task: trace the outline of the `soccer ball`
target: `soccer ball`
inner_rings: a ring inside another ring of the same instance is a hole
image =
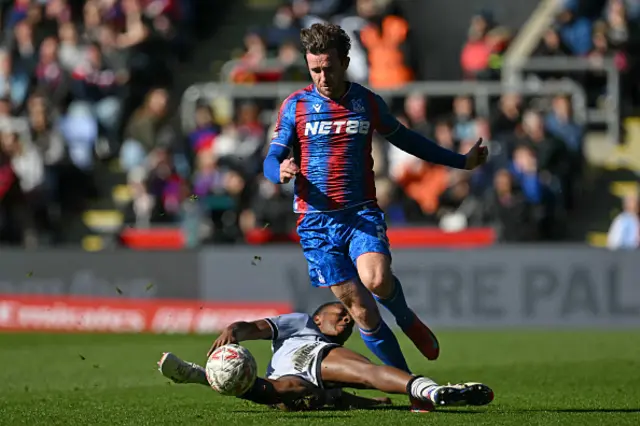
[[[222,395],[233,396],[239,396],[247,392],[253,385],[256,379],[257,373],[257,365],[255,360],[251,353],[244,347],[234,344],[228,344],[218,348],[208,358],[205,369],[207,379],[211,387]]]

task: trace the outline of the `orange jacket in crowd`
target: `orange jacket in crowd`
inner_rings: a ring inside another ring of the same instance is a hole
[[[402,50],[403,44],[407,42],[409,26],[407,22],[400,17],[391,15],[384,18],[380,26],[370,23],[363,28],[360,34],[361,42],[368,52],[369,66],[369,84],[376,89],[383,89],[397,87],[412,81],[414,77],[412,70],[406,64],[407,59]]]
[[[447,168],[443,166],[423,162],[415,167],[408,167],[403,170],[397,178],[397,182],[408,196],[419,204],[423,212],[427,214],[432,214],[436,213],[439,206],[439,196],[447,189],[449,181]]]

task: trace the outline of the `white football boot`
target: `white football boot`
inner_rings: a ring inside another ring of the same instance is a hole
[[[158,362],[158,369],[163,375],[171,380],[175,383],[184,384],[199,384],[209,386],[205,371],[203,367],[195,363],[185,361],[170,352],[164,353],[162,357]]]
[[[453,406],[480,406],[489,404],[494,398],[494,394],[491,388],[484,384],[473,382],[464,382],[466,383],[442,385],[429,390],[429,398],[436,407]]]

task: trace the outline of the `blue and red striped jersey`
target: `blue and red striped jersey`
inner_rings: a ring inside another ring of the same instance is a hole
[[[329,99],[319,94],[313,84],[289,96],[281,106],[271,143],[285,147],[292,151],[300,172],[295,180],[294,211],[298,213],[324,212],[345,209],[376,201],[376,192],[373,168],[372,139],[374,130],[386,137],[397,131],[402,126],[389,111],[385,102],[375,93],[356,83],[350,83],[347,92],[338,100]]]

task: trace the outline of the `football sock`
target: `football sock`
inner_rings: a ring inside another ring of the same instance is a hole
[[[364,330],[360,327],[360,333],[364,342],[371,352],[372,352],[386,365],[392,366],[406,372],[410,372],[395,335],[385,322],[381,319],[380,324],[374,330]]]
[[[407,393],[412,397],[421,400],[425,401],[429,401],[437,403],[434,399],[436,391],[439,387],[436,382],[429,378],[420,376],[417,376],[411,379],[407,385]]]
[[[374,296],[377,301],[389,311],[394,316],[399,327],[404,330],[412,324],[415,318],[415,315],[408,305],[406,301],[400,281],[394,276],[395,287],[391,296],[387,298],[383,299],[375,295]]]

